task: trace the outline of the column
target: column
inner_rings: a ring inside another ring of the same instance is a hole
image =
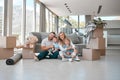
[[[8,4],[8,0],[4,0],[4,6],[3,10],[4,8],[3,12],[4,10],[3,17],[2,31],[3,30],[2,36],[7,36],[7,12]]]
[[[34,0],[34,10],[33,17],[34,21],[33,19],[33,24],[34,28],[33,26],[33,31],[36,31],[36,0]]]
[[[22,0],[22,20],[21,33],[21,43],[24,43],[25,39],[26,26],[26,0]]]
[[[85,23],[87,24],[92,18],[91,17],[93,16],[89,15],[85,15]]]
[[[45,18],[46,20],[45,15],[45,5],[42,3],[40,3],[40,12],[41,10],[40,17],[40,30],[41,32],[45,32],[46,30],[46,25],[45,27],[46,22]]]
[[[12,21],[13,9],[13,0],[8,0],[8,27],[7,25],[8,29],[8,35],[12,35]]]

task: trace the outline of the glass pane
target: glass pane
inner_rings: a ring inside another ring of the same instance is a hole
[[[52,30],[52,13],[50,12],[49,11],[50,15],[50,33]]]
[[[80,15],[79,18],[79,22],[80,20],[79,24],[79,28],[84,28],[85,26],[85,15]]]
[[[69,20],[72,25],[71,27],[76,28],[78,28],[78,16],[69,16]]]
[[[55,31],[55,15],[52,15],[52,25],[53,23],[52,27],[52,31],[56,32]]]
[[[13,0],[13,12],[12,25],[12,34],[18,36],[18,39],[21,39],[21,34],[20,36],[21,32],[21,27],[22,13],[22,0]]]
[[[46,32],[50,32],[49,29],[50,25],[49,27],[49,13],[47,8],[46,10]]]
[[[4,5],[4,0],[0,0],[0,37],[2,34],[2,28],[3,16],[3,10],[4,6],[3,3]]]
[[[66,27],[65,20],[66,18],[68,21],[68,16],[59,16],[59,27],[58,32],[62,31],[64,27],[65,28]]]
[[[26,0],[26,38],[29,34],[29,33],[34,31],[34,26],[33,24],[34,20],[34,16],[33,18],[34,14],[33,16],[34,12],[34,0]]]
[[[40,24],[39,25],[40,21],[40,4],[38,3],[36,3],[36,31],[39,32],[39,28]]]
[[[68,17],[60,16],[59,17],[59,27],[63,27],[64,25],[64,20]]]

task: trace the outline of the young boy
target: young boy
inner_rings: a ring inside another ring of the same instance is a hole
[[[59,38],[55,37],[53,39],[53,43],[54,49],[53,47],[53,52],[61,50],[59,48],[58,39]]]
[[[65,44],[61,46],[60,47],[61,52],[60,50],[59,54],[62,58],[62,61],[66,61],[65,57],[66,58],[71,58],[68,60],[72,62],[73,60],[73,58],[75,58],[77,53],[77,49],[76,51],[75,47],[71,41],[70,41],[67,37],[64,41]],[[79,59],[78,58],[78,60],[79,60]]]
[[[61,50],[59,48],[58,39],[59,38],[55,37],[53,39],[53,46],[55,46],[51,49],[49,51],[48,55],[51,55],[55,52]]]

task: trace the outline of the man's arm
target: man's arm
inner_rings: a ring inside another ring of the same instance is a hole
[[[40,50],[48,50],[54,47],[53,46],[52,44],[48,46],[47,39],[48,38],[46,38],[42,40],[40,48],[42,49]]]
[[[49,46],[41,46],[41,50],[48,50],[54,47],[53,46],[53,45]]]

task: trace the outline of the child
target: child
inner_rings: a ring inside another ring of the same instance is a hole
[[[71,41],[67,38],[64,40],[64,45],[60,46],[60,50],[61,50],[59,53],[59,54],[62,58],[62,61],[66,61],[65,57],[66,58],[71,58],[68,60],[72,62],[73,60],[73,58],[75,58],[77,53],[77,49],[76,51],[75,47]],[[79,59],[78,58],[78,60],[79,60]]]
[[[55,37],[53,39],[53,43],[54,49],[53,47],[53,52],[54,52],[61,50],[59,48],[58,39],[59,38]]]
[[[47,51],[49,51],[48,55],[53,55],[51,54],[55,52],[60,50],[59,49],[58,39],[59,38],[55,37],[53,39],[53,46],[55,46],[51,49]]]

